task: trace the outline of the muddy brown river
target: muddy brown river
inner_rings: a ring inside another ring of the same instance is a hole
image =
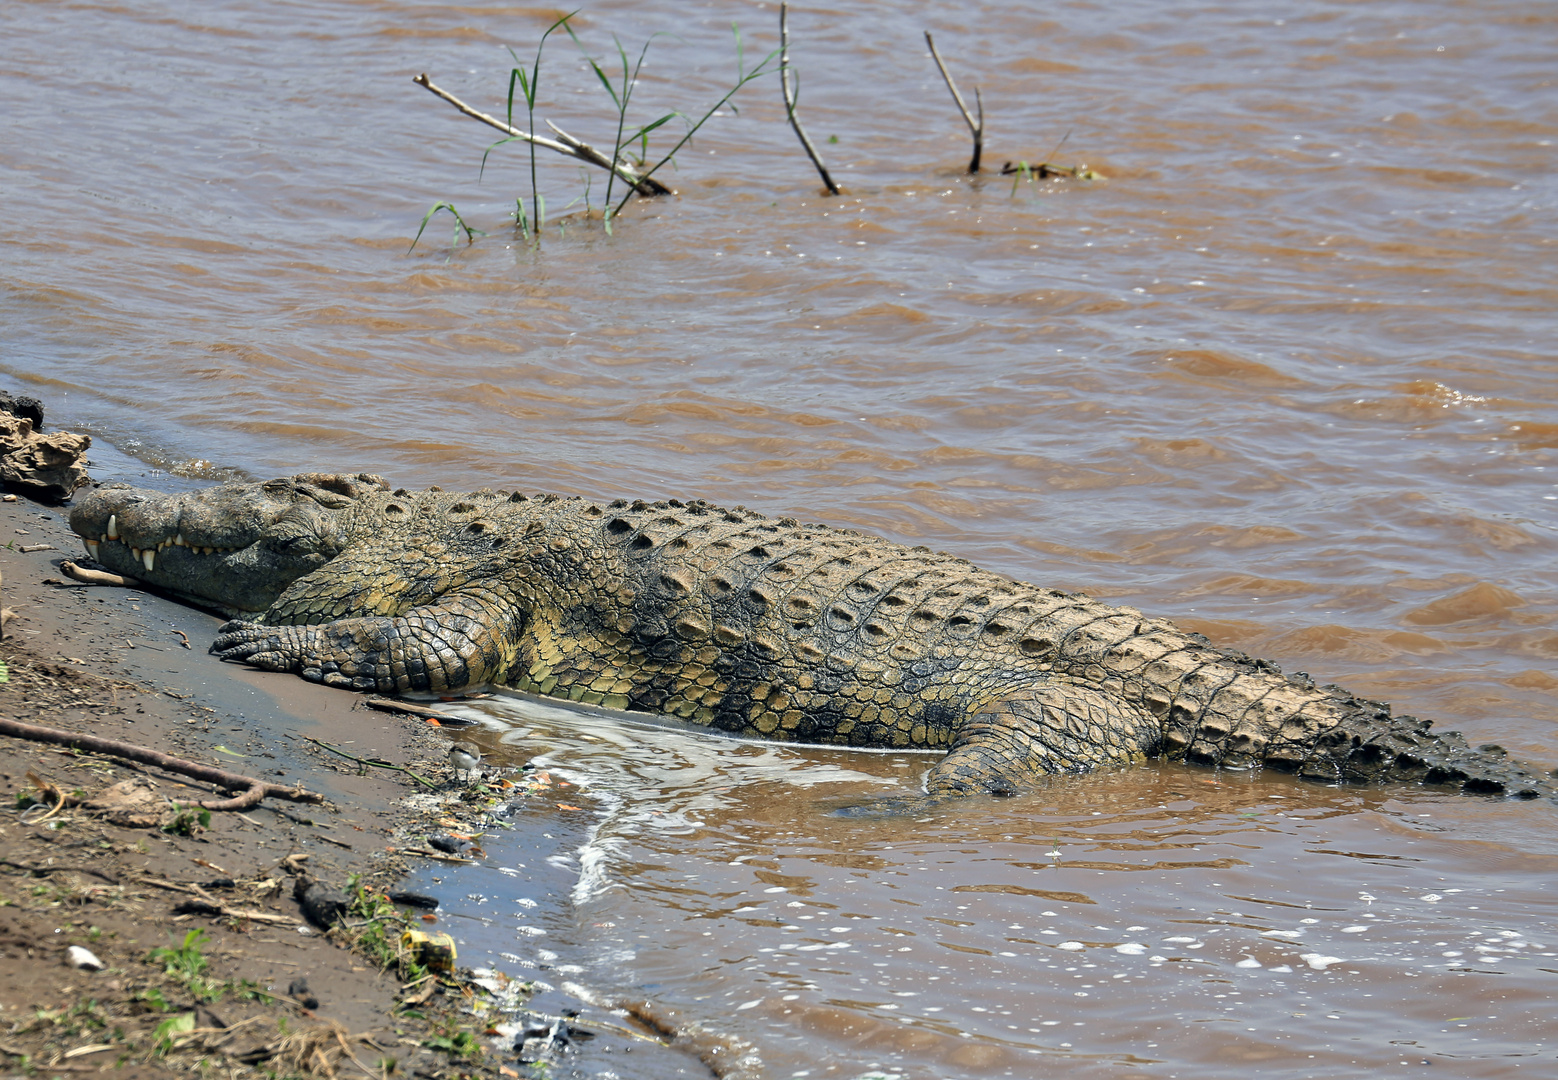
[[[96,436],[100,474],[167,486],[319,469],[375,470],[404,485],[503,486],[605,497],[710,499],[947,549],[1017,578],[1132,605],[1551,767],[1558,764],[1558,224],[1558,11],[1537,0],[921,5],[862,0],[790,13],[802,116],[844,193],[827,197],[787,126],[774,74],[747,85],[661,173],[677,195],[629,205],[608,235],[599,221],[605,175],[544,154],[537,164],[549,219],[537,245],[514,232],[516,197],[531,205],[528,156],[496,135],[411,83],[419,72],[483,110],[503,113],[514,51],[528,63],[555,11],[510,5],[75,3],[0,6],[0,368],[6,388],[45,398],[52,421]],[[744,743],[505,699],[482,707],[489,756],[544,771],[526,827],[489,841],[487,866],[450,875],[465,959],[524,968],[563,997],[652,1000],[735,1078],[794,1078],[1551,1076],[1558,1067],[1558,808],[1405,789],[1343,788],[1167,764],[1056,781],[1016,800],[976,800],[909,819],[834,816],[837,807],[915,789],[929,759]],[[677,111],[700,116],[737,77],[736,21],[748,69],[778,44],[776,5],[646,0],[590,6],[575,19],[580,41],[610,70],[657,32],[635,90],[629,126]],[[537,115],[596,145],[612,143],[611,104],[573,42],[556,33],[543,56]],[[968,99],[979,86],[987,119],[984,174],[967,176],[968,134],[924,47],[928,28]],[[1092,181],[997,174],[1006,161],[1088,167]],[[441,212],[408,254],[422,215],[442,200],[484,234],[468,246]],[[651,155],[685,130],[675,119],[649,136]]]

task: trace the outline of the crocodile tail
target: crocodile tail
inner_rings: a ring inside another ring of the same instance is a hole
[[[1524,799],[1547,798],[1558,802],[1558,783],[1554,782],[1555,775],[1511,759],[1502,747],[1490,744],[1473,749],[1458,731],[1431,731],[1431,722],[1407,715],[1394,717],[1385,704],[1355,697],[1338,687],[1325,687],[1341,710],[1341,721],[1315,738],[1312,750],[1297,762],[1268,760],[1268,765],[1290,768],[1305,778],[1324,781],[1400,782],[1449,787],[1469,794],[1502,795]]]

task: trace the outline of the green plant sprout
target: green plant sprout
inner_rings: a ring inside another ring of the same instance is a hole
[[[744,58],[744,45],[738,25],[733,22],[731,26],[735,42],[738,63],[737,82],[695,122],[691,124],[681,139],[658,161],[641,176],[640,183],[648,180],[663,166],[673,160],[675,156],[693,137],[699,129],[723,107],[731,102],[735,94],[748,83],[767,73],[769,69],[768,65],[779,55],[779,50],[772,51],[750,71],[746,70]],[[617,206],[614,212],[619,214],[634,192],[630,190]],[[739,113],[735,106],[731,104],[732,113]]]
[[[569,24],[565,29],[587,61],[611,99],[617,111],[617,125],[610,159],[614,165],[621,159],[622,146],[638,140],[647,154],[647,141],[649,133],[675,118],[677,113],[668,113],[641,127],[625,141],[623,137],[628,106],[650,46],[659,34],[651,35],[641,49],[637,62],[630,67],[627,55],[619,39],[613,35],[622,68],[620,93],[600,64],[586,52],[583,43]],[[613,170],[609,175],[604,201],[603,223],[607,234],[611,235],[611,220],[614,213],[611,205],[612,187],[618,175]]]
[[[210,810],[197,806],[190,806],[173,803],[174,815],[172,820],[160,827],[163,832],[173,835],[190,837],[209,827],[211,816]]]
[[[473,243],[476,233],[485,236],[486,234],[467,225],[453,204],[443,201],[436,203],[425,215],[408,251],[414,249],[427,225],[433,216],[441,210],[447,211],[454,217],[456,224],[456,229],[453,236],[452,245],[457,245],[460,231],[464,231],[468,244]],[[521,203],[520,209],[522,215],[523,207]]]
[[[560,27],[565,27],[571,36],[573,31],[567,22],[579,13],[577,9],[556,20],[542,35],[537,48],[528,78],[519,59],[512,49],[508,49],[517,66],[511,70],[507,101],[507,124],[513,127],[514,90],[517,83],[520,87],[526,104],[528,118],[527,131],[534,132],[535,106],[539,88],[539,73],[542,54],[547,38]],[[538,237],[544,218],[544,199],[538,188],[535,145],[533,141],[529,145],[529,161],[533,202],[533,216],[535,233]],[[502,140],[488,149],[487,154],[496,146],[513,139]],[[483,167],[487,157],[483,155]],[[520,228],[525,229],[523,220]]]
[[[739,26],[732,24],[737,56],[737,72],[735,84],[696,119],[677,111],[666,112],[639,126],[630,128],[628,113],[649,48],[660,34],[650,35],[634,61],[616,36],[612,36],[621,68],[618,77],[589,55],[569,21],[579,14],[576,10],[555,20],[541,36],[528,69],[511,47],[508,51],[515,62],[509,74],[506,121],[479,112],[419,74],[414,81],[472,117],[507,132],[506,137],[489,145],[483,153],[479,175],[483,175],[488,157],[499,147],[519,140],[528,144],[531,197],[528,211],[523,195],[517,196],[512,216],[522,236],[538,241],[547,221],[545,198],[540,190],[536,154],[537,143],[610,171],[602,214],[606,232],[611,235],[614,223],[634,194],[666,194],[670,191],[651,176],[672,161],[704,125],[725,106],[740,115],[731,100],[743,86],[767,73],[779,53],[777,49],[748,70]],[[614,105],[617,123],[609,157],[552,126],[562,142],[540,137],[534,133],[539,96],[539,78],[544,47],[551,34],[562,28],[574,41]],[[649,135],[678,117],[685,121],[688,129],[669,151],[644,170],[649,158]],[[426,213],[411,245],[412,251],[434,215],[445,210],[456,220],[455,245],[462,231],[468,244],[483,233],[466,223],[452,203],[440,200]],[[521,131],[513,125],[516,99],[523,101],[531,131]],[[623,150],[635,144],[641,149],[638,161],[631,162]],[[620,178],[629,191],[615,200],[615,182]],[[586,217],[592,216],[589,204],[589,182],[585,186]]]

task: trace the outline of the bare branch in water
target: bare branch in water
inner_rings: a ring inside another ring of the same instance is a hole
[[[930,32],[925,30],[924,35],[933,58],[961,113],[971,132],[973,139],[973,151],[968,170],[970,174],[979,172],[983,147],[984,119],[981,94],[977,85],[975,91],[976,95],[977,119],[969,111],[949,71],[940,56]]]
[[[425,74],[419,74],[413,81],[449,103],[466,115],[483,122],[506,134],[509,138],[533,144],[613,172],[641,195],[648,196],[670,194],[670,189],[656,180],[640,176],[630,165],[619,161],[615,165],[604,155],[590,146],[561,132],[562,142],[518,129],[499,119],[471,107],[452,94],[433,84]]]
[[[808,155],[829,191],[835,195],[840,194],[840,189],[831,176],[800,122],[796,112],[796,98],[791,79],[791,71],[788,61],[788,38],[787,19],[788,5],[786,1],[781,4],[780,19],[781,40],[780,61],[780,71],[783,94],[789,121]]]

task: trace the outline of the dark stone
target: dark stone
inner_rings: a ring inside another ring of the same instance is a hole
[[[63,502],[90,479],[81,462],[91,441],[89,436],[67,432],[39,433],[32,412],[41,419],[41,407],[35,410],[24,409],[21,414],[0,408],[0,481],[23,488],[29,495],[50,502]],[[0,407],[6,403],[20,407],[19,403],[0,392]]]
[[[346,914],[349,902],[345,894],[339,890],[333,889],[309,877],[304,876],[297,878],[294,889],[294,898],[298,901],[302,913],[309,923],[327,930]]]
[[[30,420],[35,431],[42,431],[44,414],[42,404],[38,399],[28,396],[13,396],[7,392],[0,390],[0,410],[18,418]]]
[[[471,841],[446,835],[439,835],[427,837],[429,845],[437,851],[450,855],[460,855],[474,846]]]

